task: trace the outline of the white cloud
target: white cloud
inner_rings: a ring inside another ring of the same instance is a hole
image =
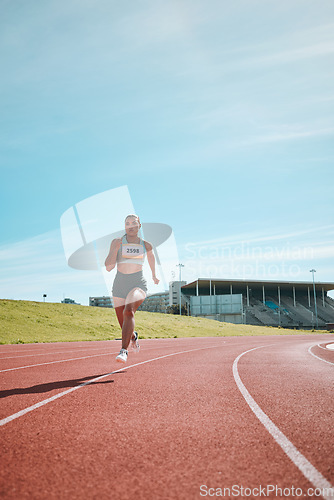
[[[321,282],[334,282],[334,256],[333,238],[334,234],[334,224],[329,226],[306,228],[274,233],[245,233],[212,240],[192,242],[187,243],[180,251],[181,259],[185,266],[183,273],[187,280],[191,281],[201,277],[209,277],[235,279],[292,280],[310,281],[310,268],[316,268],[318,272],[316,279]]]
[[[267,143],[271,143],[294,140],[310,138],[322,136],[327,136],[334,135],[334,127],[319,129],[297,130],[293,131],[290,126],[290,130],[286,130],[286,127],[282,126],[281,131],[273,134],[268,134],[258,135],[245,140],[240,142],[244,145],[254,145]]]
[[[159,2],[147,4],[145,9],[129,11],[128,15],[123,17],[116,25],[117,32],[132,49],[140,50],[144,47],[154,47],[158,44],[172,43],[189,38],[195,20],[194,13],[194,9],[188,9],[185,3],[173,1],[166,2]]]
[[[249,279],[311,281],[309,270],[313,268],[317,269],[316,280],[320,282],[334,282],[334,225],[316,227],[288,228],[282,231],[264,233],[247,232],[210,240],[190,242],[179,249],[180,261],[185,264],[182,275],[188,282],[203,277],[239,279]],[[74,270],[68,267],[61,243],[60,232],[55,230],[33,238],[0,247],[0,264],[1,268],[0,291],[0,298],[36,300],[41,302],[44,292],[48,295],[47,300],[60,303],[64,294],[87,306],[89,296],[109,294],[101,272],[83,271]]]
[[[243,61],[243,65],[252,66],[252,67],[259,66],[278,65],[290,63],[313,57],[325,56],[334,54],[334,42],[332,41],[322,43],[318,43],[311,45],[306,45],[306,46],[274,53],[271,53],[267,55],[260,55],[256,57],[251,57]]]
[[[1,269],[0,288],[0,298],[35,300],[41,301],[44,293],[48,294],[48,301],[59,302],[63,299],[63,295],[68,296],[87,306],[89,295],[107,295],[108,291],[105,286],[102,274],[98,271],[78,271],[68,268],[61,242],[60,231],[54,230],[42,235],[0,247],[0,265]]]
[[[299,238],[302,236],[309,235],[309,237],[314,243],[314,237],[316,233],[322,233],[328,235],[329,239],[334,236],[334,225],[327,225],[323,226],[316,226],[300,228],[301,227],[296,228],[292,227],[288,230],[282,231],[281,227],[277,231],[273,231],[269,234],[264,234],[264,232],[251,232],[239,233],[235,235],[231,235],[220,238],[197,242],[194,244],[215,244],[226,243],[237,244],[243,241],[257,243],[291,239]]]

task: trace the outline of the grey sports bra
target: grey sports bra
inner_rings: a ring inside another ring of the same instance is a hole
[[[143,240],[139,238],[139,243],[128,243],[126,236],[125,234],[122,238],[121,244],[117,254],[116,261],[117,263],[121,263],[143,265],[145,257],[146,251],[145,245]]]

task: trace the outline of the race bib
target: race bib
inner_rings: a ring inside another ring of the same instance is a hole
[[[143,245],[139,244],[123,244],[122,247],[122,257],[127,258],[142,258],[142,257],[144,253]]]

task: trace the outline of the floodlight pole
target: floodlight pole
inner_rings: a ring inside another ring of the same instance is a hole
[[[314,274],[316,271],[315,269],[311,269],[310,272],[312,273],[313,279],[313,283],[314,301],[315,310],[316,322],[316,329],[318,329],[318,317],[317,310],[316,295],[315,282],[314,278]]]
[[[175,266],[179,267],[179,296],[180,312],[180,316],[181,314],[181,268],[185,266],[184,265],[180,263]]]

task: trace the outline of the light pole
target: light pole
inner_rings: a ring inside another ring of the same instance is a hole
[[[316,322],[316,329],[318,329],[318,319],[317,310],[316,295],[315,282],[314,278],[314,274],[316,271],[317,270],[313,269],[309,271],[312,273],[313,279],[313,283],[314,301],[315,310]]]
[[[175,266],[179,267],[179,298],[180,312],[180,316],[181,314],[181,268],[185,266],[184,265],[180,263]]]

